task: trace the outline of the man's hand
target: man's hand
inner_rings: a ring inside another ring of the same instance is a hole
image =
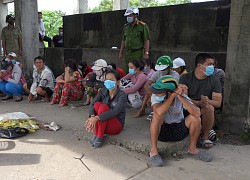
[[[4,71],[0,71],[0,79],[3,79],[5,75],[5,72]]]
[[[205,96],[201,95],[200,106],[203,107],[207,107],[205,106],[209,105],[209,100],[208,96]]]
[[[65,72],[69,72],[70,68],[69,67],[65,67]]]
[[[182,95],[184,91],[182,87],[179,87],[176,89],[175,90],[172,94],[174,94],[174,97],[178,96],[178,97]]]
[[[30,93],[28,97],[28,102],[31,102],[33,100],[34,96],[34,95]]]

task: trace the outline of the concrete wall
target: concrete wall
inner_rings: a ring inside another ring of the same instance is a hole
[[[89,64],[91,64],[96,60],[101,58],[106,60],[109,63],[113,62],[114,63],[118,66],[124,68],[124,64],[118,60],[118,58],[119,50],[99,48],[85,48],[81,49],[61,48],[46,48],[45,51],[45,55],[46,63],[52,70],[55,74],[56,77],[64,71],[63,64],[64,60],[66,60],[72,58],[76,60],[76,62],[85,61]],[[194,59],[198,52],[188,52],[160,51],[151,51],[150,57],[154,63],[161,56],[166,54],[173,58],[179,57],[179,56],[185,59],[187,65],[187,69],[190,70],[194,69]],[[226,53],[221,53],[211,52],[211,56],[212,55],[218,60],[219,64],[219,68],[225,69],[225,65]]]
[[[215,2],[198,3],[179,5],[174,6],[156,7],[140,9],[140,14],[139,19],[147,23],[150,30],[151,42],[150,46],[151,50],[191,51],[225,52],[227,47],[227,38],[228,34],[227,30],[229,22],[229,3],[228,1],[213,1]],[[110,48],[113,46],[120,47],[121,35],[124,24],[126,24],[126,18],[123,16],[124,10],[119,11],[105,12],[101,13],[66,16],[63,18],[64,28],[64,44],[66,48]],[[220,13],[222,9],[228,11],[228,16]],[[219,22],[225,22],[221,25],[217,26]]]
[[[223,121],[224,128],[230,131],[237,132],[241,131],[245,127],[250,128],[250,70],[249,72],[250,64],[250,13],[250,0],[232,0],[231,19],[230,23],[229,36],[227,56],[227,62],[225,86]]]

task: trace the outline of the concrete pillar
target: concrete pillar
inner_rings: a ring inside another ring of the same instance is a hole
[[[74,12],[72,13],[77,14],[81,14],[88,13],[88,0],[73,0],[74,5],[75,9],[74,7]]]
[[[23,62],[24,64],[25,74],[28,78],[32,76],[33,66],[33,61],[35,57],[39,55],[39,46],[38,25],[38,19],[37,15],[38,9],[37,0],[15,0],[15,7],[16,21],[16,25],[20,27],[21,29],[23,38],[22,39],[23,50],[22,55]]]
[[[226,68],[225,91],[224,98],[223,117],[222,128],[234,132],[239,132],[245,127],[249,128],[250,122],[250,62],[250,15],[250,0],[231,0],[231,9],[228,42],[227,55]]]
[[[8,8],[6,3],[5,5],[3,2],[3,0],[0,0],[0,36],[1,36],[1,32],[4,26],[5,27],[7,25],[5,21],[6,20],[6,16],[8,12]],[[0,38],[0,55],[2,55],[1,52],[2,54],[1,50],[2,48],[1,37]]]
[[[129,7],[129,0],[113,0],[113,10],[117,10],[126,9]]]

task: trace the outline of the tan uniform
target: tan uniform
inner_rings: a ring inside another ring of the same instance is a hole
[[[5,42],[5,49],[6,47],[7,54],[11,52],[13,52],[17,54],[18,56],[20,48],[19,45],[19,39],[23,38],[22,37],[21,31],[20,31],[19,27],[14,26],[13,28],[8,26],[7,26],[2,29],[2,31],[1,38],[4,44],[4,40]]]

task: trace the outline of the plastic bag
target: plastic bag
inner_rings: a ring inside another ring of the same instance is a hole
[[[0,137],[4,138],[11,139],[24,136],[28,134],[29,131],[27,129],[23,128],[20,128],[16,127],[18,128],[4,129],[0,129]]]

